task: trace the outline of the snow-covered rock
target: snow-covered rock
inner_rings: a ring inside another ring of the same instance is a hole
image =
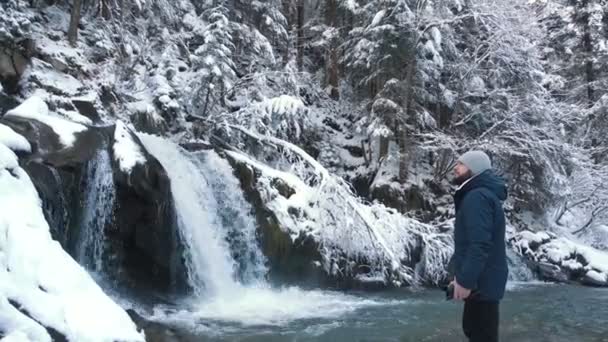
[[[596,286],[608,286],[608,253],[556,235],[551,232],[539,232],[523,231],[514,234],[509,240],[516,251],[537,265],[536,270],[542,277],[551,280],[563,281],[570,280]]]
[[[39,121],[52,128],[59,138],[60,142],[66,147],[72,147],[72,146],[76,139],[75,135],[87,130],[87,127],[79,123],[73,122],[52,113],[50,113],[47,105],[43,99],[37,96],[32,96],[17,107],[7,112],[5,116],[8,117],[16,117],[26,119]]]
[[[12,133],[1,136],[0,141],[9,141],[13,145],[27,143],[31,148],[31,153],[18,153],[21,157],[20,163],[34,185],[42,202],[42,208],[53,238],[76,257],[83,254],[74,250],[74,241],[80,241],[82,223],[77,221],[85,217],[97,217],[97,213],[85,212],[96,208],[83,205],[91,201],[90,196],[100,196],[99,191],[106,191],[110,186],[115,187],[114,203],[102,203],[112,209],[112,220],[108,220],[104,230],[113,233],[105,235],[108,247],[104,254],[109,257],[103,260],[112,263],[105,275],[119,283],[142,287],[142,291],[153,289],[160,292],[184,289],[185,272],[176,255],[181,251],[176,232],[172,229],[175,215],[170,194],[170,183],[164,168],[145,151],[137,138],[130,134],[126,136],[140,153],[145,162],[136,164],[126,173],[120,165],[121,159],[114,156],[115,126],[91,126],[74,136],[74,143],[68,148],[61,144],[55,130],[39,120],[16,116],[0,117],[0,125],[7,127],[3,131]],[[102,174],[113,179],[113,183],[102,189],[95,187],[93,174]],[[100,156],[107,156],[110,163],[100,162]],[[93,167],[96,171],[91,173]]]
[[[437,284],[446,278],[446,266],[453,250],[451,234],[442,232],[435,228],[404,216],[395,210],[376,203],[370,205],[363,202],[354,195],[343,181],[332,175],[304,151],[280,139],[258,136],[252,132],[245,133],[259,142],[279,149],[286,158],[283,162],[275,160],[274,166],[238,152],[228,151],[226,155],[236,170],[242,185],[257,212],[258,222],[264,232],[262,236],[264,251],[272,265],[274,261],[285,268],[305,268],[310,275],[317,272],[311,265],[321,265],[324,276],[345,287],[361,285],[363,279],[383,279],[385,286],[396,286],[419,283]],[[301,264],[296,265],[290,264],[289,258]],[[306,250],[297,250],[305,246]]]
[[[115,159],[118,161],[120,168],[123,172],[130,173],[134,166],[138,164],[142,164],[146,162],[146,159],[139,146],[134,140],[134,138],[130,130],[122,121],[118,120],[115,127],[113,150]]]
[[[4,130],[1,134],[0,145],[0,198],[0,334],[10,341],[50,341],[54,338],[64,338],[70,341],[144,341],[144,336],[139,332],[127,314],[105,294],[84,269],[73,260],[51,236],[48,225],[43,214],[39,197],[28,175],[18,164],[17,157],[3,142],[15,139],[16,133]]]
[[[18,134],[12,129],[4,124],[0,124],[0,144],[5,146],[16,152],[31,152],[31,147],[28,141],[22,136]]]

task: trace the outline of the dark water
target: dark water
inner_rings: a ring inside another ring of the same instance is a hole
[[[246,326],[225,322],[194,322],[188,327],[173,327],[173,331],[182,337],[175,340],[192,341],[254,341],[258,342],[289,341],[463,341],[460,325],[462,304],[458,302],[448,302],[443,299],[443,293],[438,290],[425,290],[421,291],[401,290],[376,294],[354,294],[364,300],[371,300],[386,304],[363,307],[335,318],[297,320],[282,326]],[[556,341],[608,341],[608,289],[601,289],[564,285],[540,284],[511,285],[501,305],[500,341]]]

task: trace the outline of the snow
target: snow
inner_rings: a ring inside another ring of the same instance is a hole
[[[561,265],[571,270],[575,270],[582,269],[583,267],[583,265],[577,261],[573,259],[568,259],[570,260],[565,260],[561,262]]]
[[[342,5],[347,9],[354,12],[359,9],[359,5],[356,0],[346,0],[342,2],[339,3]]]
[[[519,233],[520,237],[521,236],[522,240],[527,241],[534,242],[539,244],[551,238],[546,232],[539,232],[535,233],[528,231],[524,231]]]
[[[440,30],[436,27],[432,27],[429,32],[432,37],[436,47],[437,47],[438,50],[440,50],[442,42],[442,38]]]
[[[587,261],[589,266],[606,274],[608,274],[608,252],[598,250],[591,247],[577,244],[575,246],[578,253],[580,253]]]
[[[6,337],[2,341],[51,341],[50,336],[41,325],[53,328],[67,337],[68,341],[144,341],[144,336],[136,331],[136,327],[127,314],[104,293],[83,268],[74,261],[51,236],[41,208],[41,202],[34,186],[25,171],[18,166],[17,157],[4,144],[0,144],[0,228],[0,329]],[[32,318],[26,317],[20,310],[27,312]]]
[[[4,144],[0,143],[0,168],[5,169],[12,169],[17,167],[18,163],[17,158],[13,151],[12,151],[7,147]]]
[[[69,120],[78,123],[85,125],[93,125],[93,121],[87,117],[84,116],[78,112],[70,110],[66,110],[59,108],[57,110],[57,114],[64,117]]]
[[[287,171],[280,170],[253,159],[239,152],[226,152],[233,158],[260,171],[261,175],[258,179],[257,186],[262,196],[265,206],[275,213],[282,229],[286,230],[294,240],[303,233],[314,237],[322,245],[323,264],[326,271],[331,274],[346,271],[337,269],[336,261],[345,254],[353,259],[364,258],[370,262],[373,270],[366,276],[389,278],[396,284],[402,282],[414,283],[418,280],[414,270],[401,263],[410,259],[412,250],[422,241],[423,260],[421,266],[421,276],[428,281],[437,282],[444,274],[447,262],[453,250],[450,234],[440,234],[432,227],[405,217],[396,211],[379,204],[366,204],[356,197],[342,180],[330,174],[324,167],[298,147],[280,139],[257,135],[243,129],[249,135],[274,146],[280,146],[282,153],[295,157],[300,161],[288,159]],[[276,180],[282,181],[296,192],[286,199],[274,186]]]
[[[305,104],[298,98],[292,96],[286,95],[282,95],[263,102],[262,105],[267,108],[268,112],[284,115],[296,112],[300,110],[305,110],[306,108]]]
[[[277,97],[264,99],[263,101],[254,103],[240,110],[235,116],[237,124],[253,129],[262,134],[276,136],[282,138],[299,138],[303,128],[307,126],[309,121],[308,116],[310,112],[308,108],[301,99],[288,95],[282,95]]]
[[[86,59],[81,54],[80,50],[72,48],[67,42],[67,40],[54,41],[47,36],[43,34],[38,34],[35,38],[37,48],[40,50],[43,55],[47,55],[55,58],[66,64],[70,62],[76,63],[80,65],[85,64]]]
[[[386,14],[386,10],[382,10],[378,12],[377,12],[372,21],[370,25],[370,27],[373,27],[379,25],[379,24]]]
[[[17,133],[11,128],[0,123],[0,144],[2,144],[14,151],[21,152],[21,151],[26,152],[31,152],[31,147],[28,141],[24,137]]]
[[[567,240],[563,239],[558,239],[551,242],[545,246],[546,254],[551,261],[555,263],[559,263],[563,260],[568,259],[572,254],[572,247]]]
[[[8,335],[1,340],[5,342],[10,341],[37,341],[42,342],[51,341],[51,338],[43,327],[26,316],[13,307],[4,296],[0,295],[0,331]]]
[[[586,273],[586,276],[600,283],[604,283],[608,282],[608,278],[606,274],[604,273],[600,273],[596,271],[592,270],[591,270]]]
[[[15,108],[6,113],[6,116],[11,116],[37,120],[49,126],[58,136],[61,143],[66,147],[71,147],[76,139],[75,134],[85,131],[87,127],[81,124],[69,121],[56,116],[51,115],[45,102],[39,96],[32,96]]]
[[[553,234],[546,232],[541,232],[535,233],[528,231],[524,231],[515,234],[513,241],[514,245],[520,248],[520,252],[537,261],[547,261],[553,264],[573,270],[583,269],[595,272],[607,279],[608,275],[608,252],[599,250],[564,237],[558,237]],[[530,250],[530,242],[534,242],[540,245],[534,250]],[[578,262],[582,259],[584,262]]]
[[[114,157],[117,161],[121,170],[126,173],[130,173],[133,167],[138,164],[145,164],[146,159],[140,147],[135,141],[130,130],[122,121],[118,120],[116,124],[114,136],[115,140],[113,147]]]
[[[42,88],[47,89],[54,93],[72,96],[77,95],[82,87],[83,89],[83,84],[71,75],[59,72],[52,67],[51,65],[36,58],[33,58],[31,65],[26,71],[23,76],[23,78],[35,80]]]

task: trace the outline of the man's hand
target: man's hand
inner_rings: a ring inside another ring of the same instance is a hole
[[[471,290],[463,287],[458,283],[456,278],[454,278],[454,299],[459,300],[464,300],[470,296]]]

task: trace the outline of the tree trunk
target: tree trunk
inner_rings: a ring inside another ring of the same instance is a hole
[[[110,0],[100,0],[101,2],[101,14],[104,19],[109,20],[111,17],[111,11],[109,3]]]
[[[594,91],[593,84],[594,80],[593,63],[593,44],[591,36],[590,15],[587,11],[589,6],[588,0],[584,0],[580,5],[580,8],[577,10],[584,11],[581,19],[583,26],[583,45],[585,60],[585,81],[587,85],[587,90],[588,106],[591,107],[593,106],[594,98]]]
[[[339,100],[340,95],[339,92],[339,67],[338,47],[332,46],[330,49],[328,77],[328,85],[330,88],[330,97],[335,100]]]
[[[208,81],[207,89],[207,93],[206,93],[204,105],[201,117],[206,117],[211,94],[212,90],[212,88],[208,85],[210,84],[214,81],[214,77],[212,76]]]
[[[68,40],[70,44],[75,47],[76,45],[78,34],[78,27],[81,15],[81,10],[82,4],[81,0],[73,0],[73,4],[71,12],[69,27],[68,32]]]
[[[381,136],[379,142],[380,140],[380,148],[378,160],[380,161],[388,155],[390,141],[388,137],[385,137]]]
[[[289,62],[292,50],[293,35],[294,29],[294,24],[295,18],[294,20],[293,0],[283,0],[283,9],[284,15],[287,20],[287,24],[289,33],[288,41],[285,47],[285,51],[283,51],[283,66]]]
[[[297,0],[297,56],[297,60],[298,70],[301,71],[303,70],[304,50],[304,33],[303,29],[304,23],[304,0]]]
[[[119,5],[120,9],[120,21],[121,25],[124,25],[124,19],[127,7],[126,5],[126,1],[124,0],[118,0]],[[124,31],[124,26],[123,29]]]
[[[335,100],[339,100],[339,66],[338,45],[335,37],[331,40],[329,48],[329,63],[327,63],[328,69],[326,72],[327,78],[327,85],[330,89],[330,97]],[[328,27],[337,28],[337,18],[338,14],[337,7],[337,0],[327,0],[326,17],[326,23]]]
[[[412,118],[414,115],[413,111],[414,107],[413,98],[413,87],[415,86],[416,58],[415,50],[413,47],[410,56],[406,70],[406,83],[405,106],[406,110],[405,117],[399,118],[398,119],[399,128],[397,129],[398,135],[397,139],[399,144],[399,180],[401,183],[405,183],[408,177],[411,148],[411,142],[409,138],[406,125],[409,118]]]

